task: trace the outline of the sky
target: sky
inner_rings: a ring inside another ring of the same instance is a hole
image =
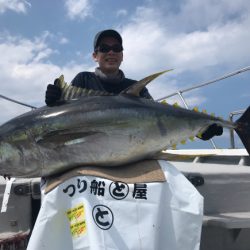
[[[121,67],[127,78],[138,80],[153,73],[167,69],[175,69],[150,83],[148,88],[152,96],[157,99],[198,84],[209,81],[250,66],[250,4],[249,0],[126,0],[45,0],[41,1],[29,0],[0,0],[0,95],[8,97],[39,108],[44,105],[45,93],[47,84],[53,83],[55,78],[63,74],[69,84],[76,74],[82,71],[93,71],[97,65],[92,58],[94,36],[98,31],[106,29],[115,29],[123,36],[124,54],[124,60]],[[206,109],[208,113],[213,113],[228,120],[230,112],[246,109],[250,102],[250,70],[196,90],[185,93],[184,97],[190,109],[196,106],[201,110]],[[0,98],[0,124],[31,109]],[[215,140],[217,147],[229,147],[228,130],[223,135]],[[170,103],[181,102],[178,98],[174,97],[166,100]],[[211,148],[210,143],[203,144],[197,146]],[[194,142],[186,147],[196,147]]]

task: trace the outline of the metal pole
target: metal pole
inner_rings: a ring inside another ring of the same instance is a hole
[[[11,102],[16,103],[20,105],[21,105],[34,109],[38,108],[37,107],[27,104],[21,102],[7,97],[2,95],[0,95],[0,98],[7,100]]]
[[[230,129],[230,136],[231,148],[234,149],[235,147],[234,133],[233,129]],[[229,117],[230,121],[233,122],[233,114],[231,113]]]
[[[181,91],[178,91],[177,93],[182,101],[184,105],[186,108],[186,109],[190,109],[189,108],[184,98],[181,93]]]
[[[239,70],[233,72],[225,75],[221,77],[217,78],[213,80],[208,81],[203,83],[198,84],[182,90],[180,91],[179,92],[183,93],[198,88],[205,86],[218,81],[228,78],[237,74],[243,73],[244,72],[250,70],[250,66],[243,68]],[[169,95],[162,97],[156,100],[156,101],[160,101],[167,98],[171,97],[178,94],[178,92],[175,92],[177,93],[173,93]]]

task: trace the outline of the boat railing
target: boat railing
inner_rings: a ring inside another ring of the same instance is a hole
[[[11,98],[5,96],[0,94],[0,98],[1,98],[14,103],[27,107],[31,108],[32,109],[36,109],[37,107],[24,103]]]

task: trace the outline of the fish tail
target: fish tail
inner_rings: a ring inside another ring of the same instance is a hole
[[[234,123],[236,123],[236,127],[235,130],[238,135],[240,138],[248,153],[250,156],[250,105],[247,109],[239,119]]]

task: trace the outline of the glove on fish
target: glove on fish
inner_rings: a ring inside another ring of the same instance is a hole
[[[62,92],[60,88],[60,86],[59,88],[57,84],[59,80],[58,77],[56,80],[55,78],[54,84],[49,84],[48,83],[46,92],[45,97],[45,102],[47,105],[48,106],[53,106],[59,99],[60,101],[61,93],[62,95],[61,91]]]
[[[201,134],[201,136],[199,136],[199,138],[205,141],[210,139],[214,136],[218,136],[222,135],[223,131],[223,127],[214,123],[215,124],[210,125],[206,130],[206,131]]]

